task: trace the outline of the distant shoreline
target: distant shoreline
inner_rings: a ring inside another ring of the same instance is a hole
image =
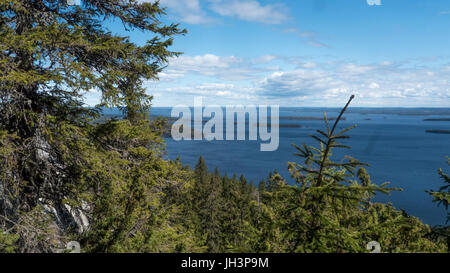
[[[410,116],[439,116],[430,118],[433,119],[450,119],[450,108],[439,107],[437,108],[429,108],[419,107],[415,108],[377,107],[366,107],[368,108],[360,107],[352,107],[347,110],[347,114],[376,115],[387,115]],[[323,112],[332,113],[340,112],[340,108],[326,107],[288,107],[280,106],[280,111],[291,111],[295,113],[308,112],[318,113],[322,116]],[[159,116],[159,112],[163,112],[166,116],[170,116],[171,110],[174,107],[153,106],[150,111],[151,115],[155,115]],[[101,110],[103,114],[113,114],[118,115],[121,111],[117,108],[111,108],[107,109],[103,108]]]
[[[428,119],[424,119],[424,121],[450,121],[450,118],[430,118]]]
[[[443,134],[450,134],[450,130],[426,130],[426,133]]]

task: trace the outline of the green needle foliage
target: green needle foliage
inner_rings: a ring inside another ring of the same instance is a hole
[[[342,110],[334,125],[330,126],[325,115],[326,131],[318,130],[318,135],[312,137],[319,142],[319,148],[304,145],[300,147],[294,145],[298,156],[303,159],[303,164],[295,163],[288,163],[288,167],[297,185],[289,185],[283,177],[276,171],[270,173],[268,178],[260,182],[258,188],[247,182],[244,176],[236,177],[220,176],[219,172],[210,173],[203,158],[199,159],[194,171],[194,182],[192,187],[187,189],[186,196],[179,204],[184,210],[186,228],[194,230],[194,240],[198,246],[197,251],[215,252],[254,252],[259,253],[275,252],[279,253],[296,252],[369,252],[366,245],[372,241],[379,241],[383,252],[443,252],[447,249],[444,243],[437,239],[430,239],[432,234],[430,227],[421,223],[419,219],[411,216],[389,204],[376,203],[372,201],[376,193],[386,194],[397,189],[388,187],[388,182],[378,185],[374,183],[364,167],[368,165],[347,156],[337,162],[332,159],[332,153],[335,148],[350,148],[339,142],[349,138],[347,134],[354,126],[339,132],[335,131],[352,98]]]
[[[433,198],[433,202],[437,203],[439,207],[442,205],[447,211],[447,225],[450,220],[450,213],[449,209],[450,197],[450,178],[441,168],[438,172],[440,176],[444,181],[445,185],[440,188],[439,191],[427,191]],[[447,241],[447,248],[450,249],[450,226],[446,226],[442,227],[434,227],[432,237],[437,238],[437,240],[443,240]],[[450,165],[450,158],[447,158],[447,164]]]
[[[326,131],[317,130],[318,135],[311,136],[320,143],[320,148],[305,145],[301,147],[294,145],[297,151],[296,155],[303,159],[304,164],[294,163],[289,163],[288,167],[292,177],[297,181],[297,186],[285,186],[275,194],[279,203],[277,209],[282,217],[281,223],[283,239],[288,242],[288,251],[299,252],[364,252],[368,241],[379,241],[386,252],[397,251],[428,251],[433,250],[433,243],[421,238],[420,234],[425,235],[430,230],[417,219],[394,210],[391,205],[373,204],[371,200],[377,192],[386,194],[393,190],[400,190],[393,188],[388,188],[388,182],[379,185],[372,183],[370,177],[364,168],[367,164],[362,163],[351,157],[344,157],[339,163],[331,159],[333,148],[342,148],[349,149],[350,147],[339,142],[350,137],[346,135],[355,125],[336,133],[337,126],[354,97],[353,95],[340,113],[332,127],[329,123],[325,114],[324,116]],[[397,240],[402,236],[404,241]]]
[[[433,198],[433,202],[435,202],[439,205],[443,205],[448,212],[449,210],[450,196],[450,177],[446,174],[444,173],[442,169],[438,170],[440,176],[444,181],[445,185],[440,188],[439,191],[428,191],[428,192]],[[450,212],[449,212],[447,218],[447,222],[449,222],[450,220]],[[450,165],[450,158],[447,158],[447,164]]]
[[[335,148],[350,148],[341,142],[349,138],[347,134],[353,127],[337,132],[338,125],[353,97],[349,101],[331,127],[325,115],[326,130],[319,130],[313,137],[321,147],[294,146],[303,163],[289,163],[288,167],[296,184],[291,185],[275,170],[256,187],[244,177],[221,175],[217,169],[212,174],[201,157],[194,170],[176,161],[164,160],[165,148],[163,137],[168,125],[164,119],[148,119],[152,96],[146,94],[143,83],[148,80],[156,80],[170,58],[181,54],[170,50],[174,37],[187,33],[177,25],[163,23],[165,12],[156,0],[151,3],[135,0],[84,0],[80,6],[71,6],[64,0],[0,0],[0,252],[59,252],[70,241],[79,240],[83,252],[277,252],[367,252],[366,243],[378,240],[384,252],[442,252],[448,249],[440,240],[429,239],[431,231],[427,225],[388,204],[372,203],[375,193],[388,193],[395,189],[373,183],[363,164],[350,156],[334,162],[332,155]],[[144,45],[135,44],[126,37],[111,33],[104,26],[105,19],[121,23],[125,30],[139,30],[148,38]],[[87,108],[83,103],[83,94],[93,91],[100,92],[103,101],[95,108]],[[123,119],[107,119],[99,114],[100,107],[114,107],[123,111]],[[448,206],[448,187],[432,193],[436,200]],[[448,182],[448,177],[441,172],[441,176]]]
[[[160,20],[165,14],[158,2],[150,3],[134,0],[83,1],[81,6],[69,6],[65,0],[36,1],[32,0],[0,0],[0,194],[1,228],[20,235],[19,251],[33,252],[52,251],[74,234],[81,234],[87,251],[133,251],[137,240],[150,243],[158,232],[150,229],[153,224],[158,225],[167,218],[161,211],[167,212],[159,197],[163,187],[173,173],[171,163],[162,160],[161,121],[146,121],[151,98],[142,87],[144,80],[156,80],[170,57],[180,54],[169,50],[175,36],[186,33],[175,24],[166,25]],[[91,122],[98,117],[97,110],[84,107],[82,100],[83,94],[94,90],[102,95],[102,107],[120,107],[128,119],[97,125]],[[104,20],[114,20],[122,23],[125,29],[142,31],[148,41],[143,45],[137,45],[124,36],[111,33],[104,26]],[[56,217],[56,225],[36,228],[34,224],[48,221],[24,221],[31,212],[34,217]],[[81,222],[83,213],[91,228],[88,232]],[[149,243],[138,249],[147,250]],[[56,240],[42,240],[41,236]],[[163,251],[158,246],[150,249]]]

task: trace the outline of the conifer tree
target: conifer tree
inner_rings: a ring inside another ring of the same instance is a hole
[[[428,192],[433,198],[433,202],[435,202],[439,205],[442,205],[447,211],[448,212],[447,221],[448,223],[450,220],[450,214],[449,210],[450,196],[450,177],[446,174],[444,172],[441,168],[438,172],[445,184],[438,190],[440,191],[428,191]],[[450,165],[450,158],[447,158],[447,164]]]
[[[437,191],[427,191],[433,198],[433,202],[437,203],[440,207],[442,205],[447,211],[447,215],[446,224],[450,223],[450,213],[449,209],[450,197],[450,178],[441,168],[438,172],[440,176],[443,180],[445,184]],[[446,225],[447,226],[438,226],[433,229],[434,233],[440,238],[444,238],[447,242],[447,252],[450,252],[450,226]],[[450,165],[450,158],[447,158],[447,164]]]
[[[156,160],[147,160],[157,158],[162,143],[157,129],[148,123],[137,123],[146,113],[151,98],[142,89],[143,80],[156,80],[170,57],[180,54],[169,50],[175,36],[186,32],[174,24],[164,25],[160,19],[165,13],[158,2],[151,3],[134,0],[117,1],[109,0],[101,1],[83,0],[80,5],[70,5],[64,0],[35,1],[31,0],[0,0],[0,162],[1,197],[2,201],[0,225],[12,233],[20,234],[19,251],[50,251],[57,246],[49,240],[32,243],[38,238],[35,233],[26,232],[37,221],[28,221],[28,217],[56,212],[62,221],[56,223],[58,232],[53,234],[59,238],[65,238],[71,230],[80,234],[86,232],[85,217],[89,218],[94,233],[98,230],[97,246],[87,243],[97,251],[118,250],[114,247],[126,239],[135,220],[142,212],[137,208],[149,207],[143,200],[148,200],[153,187],[160,179],[154,171],[157,164],[166,164]],[[91,120],[97,117],[97,110],[84,107],[82,95],[92,90],[98,91],[102,98],[100,106],[123,108],[128,117],[129,121],[108,123],[101,128],[95,128]],[[110,33],[105,26],[105,19],[117,20],[128,30],[138,30],[149,36],[145,45],[134,44],[128,37]],[[121,197],[128,195],[117,189],[124,189],[131,198],[129,202],[122,202]],[[123,211],[114,207],[113,202],[118,202]],[[51,232],[56,228],[50,227],[39,229]],[[97,217],[88,217],[92,212],[98,213]],[[151,175],[146,175],[145,170],[151,170]],[[120,217],[120,213],[131,213]],[[39,207],[42,212],[34,213]]]
[[[266,183],[264,179],[263,179],[259,182],[258,187],[258,194],[257,199],[258,197],[258,203],[264,201],[263,196],[264,198],[264,194],[266,191]]]
[[[224,236],[222,228],[224,217],[225,212],[223,206],[223,201],[221,197],[220,176],[216,174],[211,177],[210,190],[206,200],[206,208],[205,208],[207,212],[204,219],[205,223],[206,245],[208,252],[213,253],[218,253],[226,251],[226,242]]]
[[[311,136],[320,143],[320,148],[305,145],[301,147],[294,145],[297,151],[296,155],[304,159],[304,164],[288,163],[289,170],[296,182],[297,186],[287,186],[280,182],[275,194],[275,208],[279,217],[279,221],[283,238],[288,242],[285,247],[288,252],[365,252],[365,244],[370,241],[376,240],[381,243],[385,252],[408,251],[436,251],[440,248],[423,237],[430,231],[428,226],[424,225],[417,219],[396,210],[390,205],[378,204],[372,204],[371,199],[376,192],[387,193],[397,189],[387,188],[388,182],[379,185],[373,184],[364,168],[365,164],[349,156],[338,162],[331,160],[331,155],[334,148],[344,148],[349,149],[350,147],[338,142],[350,138],[346,133],[356,126],[351,127],[336,133],[337,126],[354,97],[352,96],[331,127],[325,114],[324,115],[326,130],[317,130],[318,135]],[[357,170],[359,180],[355,179]],[[401,237],[402,241],[395,239]]]

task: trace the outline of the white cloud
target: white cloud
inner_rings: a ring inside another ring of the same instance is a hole
[[[372,89],[376,89],[380,88],[379,84],[378,84],[374,82],[373,82],[369,84],[368,88]]]
[[[303,31],[297,28],[293,27],[285,29],[282,31],[286,33],[291,33],[297,36],[306,44],[314,47],[321,48],[321,47],[330,48],[330,46],[318,40],[318,35],[316,32],[310,31]]]
[[[306,68],[314,68],[318,65],[314,62],[306,62],[302,64],[301,63],[301,67]]]
[[[176,15],[176,19],[189,24],[207,24],[217,22],[217,20],[207,15],[207,13],[202,7],[200,0],[160,0],[161,7],[167,8]],[[140,0],[146,2],[155,2],[155,0]]]
[[[272,55],[264,55],[260,57],[255,59],[253,62],[257,64],[264,64],[269,63],[277,59],[279,57]]]
[[[171,61],[168,69],[163,76],[162,86],[154,89],[164,94],[165,106],[172,101],[177,102],[181,99],[189,101],[196,95],[200,95],[210,102],[223,105],[240,103],[249,104],[267,103],[285,106],[339,106],[352,94],[357,95],[356,106],[448,106],[450,99],[450,68],[448,64],[440,65],[423,62],[419,66],[414,62],[408,61],[400,62],[360,63],[341,61],[318,62],[312,58],[300,57],[285,57],[269,55],[265,55],[252,59],[241,58],[234,56],[219,56],[211,54],[206,54],[199,56],[183,56]],[[273,66],[272,62],[277,62],[282,68]]]
[[[297,70],[285,72],[275,72],[262,80],[257,84],[257,88],[261,95],[271,97],[290,97],[311,95],[331,87],[330,79],[323,71],[300,69],[302,70]]]
[[[289,9],[284,5],[280,3],[263,5],[256,0],[160,0],[161,6],[169,8],[175,15],[176,19],[189,24],[207,24],[221,22],[218,18],[213,17],[213,14],[225,17],[235,17],[241,20],[271,24],[279,24],[285,22],[289,17]],[[156,0],[142,0],[140,1],[153,2]]]
[[[450,72],[443,67],[436,67],[432,72],[430,68],[419,68],[402,66],[397,64],[384,62],[380,64],[364,64],[346,63],[333,67],[325,65],[310,69],[300,69],[284,72],[275,72],[256,83],[255,87],[258,95],[273,98],[281,98],[288,102],[294,102],[297,97],[311,101],[322,99],[322,105],[334,98],[345,98],[355,93],[360,98],[360,103],[368,105],[374,104],[404,106],[429,105],[434,102],[441,104],[450,101],[450,87],[449,82]],[[403,104],[398,105],[399,101]]]
[[[239,85],[223,83],[205,83],[203,84],[194,85],[171,87],[165,88],[164,90],[166,93],[182,95],[213,97],[218,96],[233,100],[236,99],[243,99],[248,100],[257,98],[254,94],[253,88],[246,87]]]
[[[350,64],[346,64],[341,67],[341,72],[351,74],[361,74],[370,72],[375,67],[368,65],[359,65],[352,63],[348,63]]]
[[[158,75],[160,80],[163,81],[172,81],[180,79],[184,77],[185,76],[184,74],[177,71],[176,70],[172,70],[168,69],[169,70],[165,70],[165,72],[162,72]]]
[[[271,24],[279,24],[284,22],[288,20],[289,16],[287,7],[281,4],[275,4],[261,5],[258,1],[254,0],[210,0],[211,4],[210,8],[217,13],[222,16],[229,16],[236,17],[242,20],[256,22]]]
[[[182,56],[172,59],[169,64],[168,70],[164,72],[164,78],[176,78],[177,75],[182,75],[191,74],[205,76],[215,77],[222,80],[247,80],[256,79],[259,73],[277,70],[277,67],[264,67],[259,64],[266,64],[276,59],[277,57],[268,55],[252,60],[248,60],[231,56],[224,57],[211,54],[204,54],[206,55],[194,56]]]

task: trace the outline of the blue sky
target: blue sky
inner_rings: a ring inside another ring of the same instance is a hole
[[[160,76],[160,82],[147,82],[148,93],[155,96],[153,103],[157,106],[193,105],[194,96],[203,96],[204,104],[277,104],[281,106],[341,106],[352,93],[358,96],[353,106],[370,107],[450,107],[450,0],[379,0],[382,5],[369,5],[367,0],[161,0],[161,5],[167,7],[168,16],[163,21],[178,22],[189,31],[186,36],[176,38],[172,50],[185,52],[182,56],[171,60],[169,66]],[[129,37],[138,44],[152,37],[140,32],[124,32],[117,23],[109,23],[108,27],[113,31]],[[95,94],[88,94],[88,103],[96,102]]]

